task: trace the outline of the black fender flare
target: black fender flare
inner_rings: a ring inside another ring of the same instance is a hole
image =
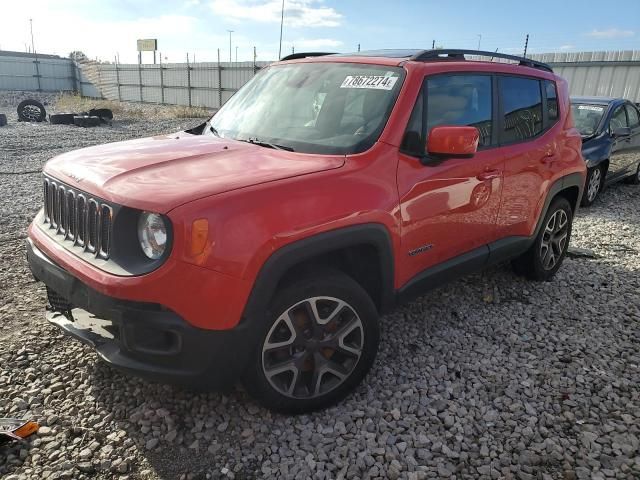
[[[537,223],[534,235],[530,238],[534,241],[542,227],[543,223],[549,207],[553,199],[561,192],[569,188],[576,187],[578,188],[578,193],[576,202],[572,207],[574,214],[578,210],[582,196],[585,184],[585,177],[578,172],[576,172],[557,179],[551,186],[546,196],[544,205]]]
[[[335,229],[317,234],[288,244],[275,251],[263,264],[255,280],[243,313],[242,322],[247,322],[263,314],[270,300],[275,293],[277,284],[290,269],[303,262],[317,256],[350,247],[364,244],[373,246],[377,251],[380,263],[381,281],[382,289],[380,303],[382,311],[388,311],[394,304],[395,297],[394,284],[394,261],[393,248],[390,233],[384,225],[376,223],[367,223]]]

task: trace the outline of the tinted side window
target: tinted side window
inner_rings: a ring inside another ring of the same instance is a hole
[[[547,106],[549,125],[553,124],[559,117],[559,108],[558,103],[556,86],[554,82],[545,79],[544,83],[546,92],[547,102]]]
[[[474,126],[479,130],[480,134],[479,146],[486,146],[491,144],[492,126],[492,80],[490,75],[451,75],[431,77],[427,81],[427,133],[435,126],[445,125],[456,126]]]
[[[610,129],[613,130],[620,128],[628,127],[628,125],[624,107],[620,105],[614,112],[611,118],[610,123]]]
[[[520,141],[536,136],[543,131],[542,112],[542,100],[539,80],[507,76],[500,78],[500,88],[504,115],[503,122],[502,143],[508,143]]]
[[[637,109],[630,105],[626,105],[627,112],[629,125],[631,127],[637,127],[640,123],[640,118]]]

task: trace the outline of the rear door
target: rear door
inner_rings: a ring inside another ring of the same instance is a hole
[[[631,147],[632,149],[630,157],[630,165],[627,172],[631,174],[636,172],[636,166],[640,160],[640,113],[634,105],[627,103],[626,107],[629,126],[631,130]]]
[[[495,239],[495,224],[500,203],[503,161],[496,151],[494,124],[495,99],[493,92],[494,79],[491,74],[463,73],[427,76],[415,105],[399,155],[397,178],[400,199],[403,257],[399,260],[402,279],[407,280],[425,269],[459,256],[485,245]],[[478,152],[471,158],[444,158],[424,166],[419,159],[424,156],[428,133],[433,127],[441,125],[473,125],[480,131],[480,144]],[[478,261],[485,259],[479,253]]]
[[[504,182],[501,205],[497,223],[500,238],[531,236],[544,203],[544,197],[553,176],[563,168],[553,130],[558,125],[559,111],[555,82],[531,77],[504,75],[499,77],[500,107],[500,116],[499,141],[505,157]]]

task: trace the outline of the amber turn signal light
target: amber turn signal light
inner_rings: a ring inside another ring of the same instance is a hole
[[[204,219],[198,219],[193,221],[191,231],[191,245],[190,254],[195,257],[203,253],[205,248],[208,237],[208,220]]]

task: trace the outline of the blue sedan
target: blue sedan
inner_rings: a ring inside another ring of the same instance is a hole
[[[607,185],[624,179],[634,184],[640,184],[640,111],[637,105],[625,99],[604,97],[571,97],[571,107],[575,125],[583,137],[582,153],[588,168],[588,173],[582,201],[582,206],[588,206],[593,203],[602,189]]]

